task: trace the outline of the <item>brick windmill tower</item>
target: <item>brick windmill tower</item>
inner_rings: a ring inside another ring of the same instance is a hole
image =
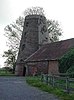
[[[16,64],[15,74],[18,75],[25,75],[27,72],[28,74],[27,69],[27,68],[23,66],[25,66],[24,61],[26,59],[30,56],[36,51],[41,47],[39,46],[43,46],[42,45],[50,42],[49,37],[48,39],[49,35],[47,29],[46,22],[46,18],[44,16],[40,15],[29,15],[25,17],[24,25],[23,29],[22,36],[20,43],[19,51]]]

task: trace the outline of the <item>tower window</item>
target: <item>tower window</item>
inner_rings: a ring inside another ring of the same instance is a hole
[[[48,39],[46,36],[46,41]]]
[[[27,33],[26,31],[24,35],[28,34]]]
[[[25,44],[23,44],[22,47],[22,52],[24,50],[25,46]]]
[[[20,62],[23,62],[23,59],[20,59]]]
[[[29,23],[27,22],[26,22],[26,26],[27,28]]]

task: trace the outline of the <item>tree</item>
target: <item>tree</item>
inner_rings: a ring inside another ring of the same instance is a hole
[[[5,51],[9,53],[10,49],[11,50],[15,51],[16,55],[17,56],[19,48],[21,37],[23,29],[24,21],[25,16],[30,15],[43,15],[44,17],[44,12],[43,8],[39,7],[31,7],[33,8],[29,8],[24,11],[24,17],[22,16],[19,17],[16,21],[9,25],[8,25],[4,28],[5,32],[5,35],[8,39],[7,45],[9,46],[9,51]],[[60,36],[62,32],[60,27],[59,26],[58,22],[56,21],[51,20],[47,20],[47,24],[49,35],[49,39],[50,37],[51,42],[54,42],[59,40],[59,36]],[[10,58],[8,57],[6,62],[9,63],[8,59]]]
[[[44,16],[44,14],[45,16],[44,11],[42,7],[30,7],[32,8],[27,8],[24,12],[24,14],[25,16],[30,15],[40,15]]]
[[[15,70],[16,60],[16,51],[8,50],[9,51],[5,51],[3,57],[6,57],[7,58],[5,62],[7,67],[11,67],[13,70],[13,74]]]
[[[73,68],[73,73],[74,71],[74,48],[73,48],[69,50],[65,55],[60,58],[59,63],[59,68],[61,73],[71,72]]]
[[[63,35],[62,34],[62,31],[60,27],[58,26],[60,26],[58,22],[59,21],[51,20],[47,20],[48,31],[50,40],[52,41],[50,42],[55,42],[59,40],[59,36]]]
[[[5,35],[8,39],[7,45],[8,45],[10,49],[12,49],[16,51],[18,51],[19,46],[22,33],[23,30],[24,18],[20,16],[16,21],[16,22],[6,26],[4,29],[5,31]]]

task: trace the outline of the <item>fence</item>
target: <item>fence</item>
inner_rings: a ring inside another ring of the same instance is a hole
[[[61,88],[68,93],[73,92],[74,92],[74,78],[70,78],[69,76],[71,75],[64,74],[52,75],[42,74],[41,81],[49,85],[50,83],[53,87],[57,87]]]

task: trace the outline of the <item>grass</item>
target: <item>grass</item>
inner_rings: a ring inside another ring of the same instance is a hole
[[[71,82],[70,87],[74,88],[74,83],[72,83]]]
[[[41,82],[40,78],[38,77],[26,77],[26,82],[30,85],[38,88],[43,91],[45,91],[49,93],[53,94],[60,98],[62,99],[60,100],[74,100],[74,94],[68,94],[61,89],[52,87],[51,85],[47,85]]]
[[[15,75],[8,71],[0,71],[0,76],[15,76]]]

